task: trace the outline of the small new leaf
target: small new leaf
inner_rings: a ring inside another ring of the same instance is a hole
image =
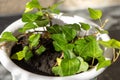
[[[11,56],[11,59],[15,59],[20,61],[21,60],[25,57],[25,53],[24,55],[23,51],[20,51],[16,53]]]
[[[1,37],[0,40],[0,42],[9,41],[14,42],[18,41],[13,35],[11,32],[4,32]]]
[[[89,13],[91,18],[95,20],[100,19],[102,16],[102,11],[101,10],[97,10],[90,8],[88,8]]]
[[[40,46],[36,51],[37,54],[40,55],[47,49],[43,46]]]
[[[59,67],[62,61],[62,59],[61,58],[57,58],[57,60],[56,60]]]
[[[39,0],[33,0],[29,2],[26,4],[25,14],[26,13],[31,11],[35,8],[40,9],[42,8],[38,1]]]
[[[25,59],[27,62],[33,55],[31,51],[30,51],[28,46],[25,46],[22,51],[20,51],[16,53],[11,56],[11,59],[15,59],[21,61],[19,60]]]

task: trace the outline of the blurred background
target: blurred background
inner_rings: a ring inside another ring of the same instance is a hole
[[[116,38],[114,39],[120,40],[120,0],[64,0],[64,3],[62,4],[58,7],[64,14],[64,15],[71,16],[76,15],[81,16],[85,18],[90,19],[88,14],[87,9],[88,7],[100,9],[103,11],[103,16],[102,20],[109,19],[109,21],[106,26],[105,29],[107,29],[111,38]],[[21,18],[21,14],[23,13],[26,2],[31,1],[29,0],[0,0],[0,33],[10,24],[16,20],[20,18]],[[120,75],[119,77],[120,71],[120,57],[118,60],[109,67],[100,75],[99,75],[97,80],[120,80]],[[0,64],[0,80],[12,80],[10,73]],[[45,7],[47,7],[59,1],[63,1],[61,0],[39,0],[41,5]]]

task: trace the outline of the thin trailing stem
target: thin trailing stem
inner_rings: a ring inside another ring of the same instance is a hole
[[[100,27],[102,27],[102,23],[101,19],[99,19],[100,25]]]
[[[113,61],[111,62],[115,62],[118,58],[120,54],[120,49],[119,52],[116,52],[114,48],[113,55]]]

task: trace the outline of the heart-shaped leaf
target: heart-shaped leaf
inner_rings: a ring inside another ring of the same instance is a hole
[[[52,72],[56,74],[57,75],[63,76],[67,76],[76,74],[79,69],[80,63],[79,59],[75,58],[71,58],[73,59],[63,59],[60,65],[61,66],[57,66],[52,68]]]
[[[95,20],[100,19],[102,16],[102,11],[101,10],[97,10],[90,8],[88,8],[89,13],[91,18]]]
[[[0,40],[0,42],[6,41],[10,41],[14,42],[18,41],[13,35],[11,32],[4,32],[1,37]]]

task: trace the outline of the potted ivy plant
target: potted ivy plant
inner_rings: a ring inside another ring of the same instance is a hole
[[[13,80],[70,80],[89,80],[94,78],[98,75],[104,71],[105,67],[109,66],[112,62],[116,60],[119,55],[120,42],[114,39],[110,39],[107,31],[103,29],[107,21],[101,22],[102,12],[101,10],[97,10],[90,8],[88,8],[88,10],[92,19],[101,21],[100,22],[100,26],[97,25],[90,21],[80,17],[59,16],[59,10],[55,8],[59,5],[59,3],[54,5],[47,8],[43,8],[39,3],[38,0],[32,0],[26,4],[26,7],[25,12],[22,17],[22,19],[20,19],[9,26],[5,29],[1,35],[0,42],[1,42],[0,47],[0,60],[4,67],[10,71],[13,77]],[[119,53],[114,53],[114,49],[118,49],[117,52]],[[35,8],[36,9],[34,13],[32,12]],[[52,14],[55,13],[57,14]]]

